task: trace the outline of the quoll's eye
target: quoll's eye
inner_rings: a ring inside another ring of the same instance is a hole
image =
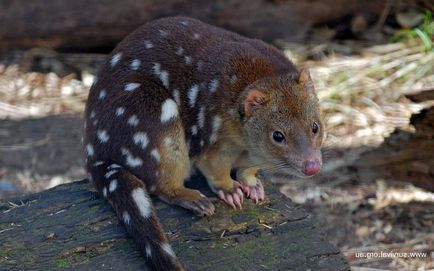
[[[315,134],[318,132],[319,128],[317,123],[315,122],[313,122],[312,127],[312,132]]]
[[[277,143],[282,143],[285,139],[283,134],[282,133],[278,131],[274,131],[273,133],[273,137],[274,141],[279,142]]]

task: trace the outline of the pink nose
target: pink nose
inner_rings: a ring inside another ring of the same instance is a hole
[[[321,167],[321,166],[318,160],[307,160],[304,162],[303,169],[303,173],[308,176],[312,176],[316,174],[320,171]]]

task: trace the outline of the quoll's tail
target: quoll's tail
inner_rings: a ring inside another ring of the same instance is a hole
[[[144,183],[127,170],[116,164],[102,161],[98,161],[88,166],[88,170],[91,175],[97,191],[109,201],[118,217],[124,224],[128,232],[137,244],[147,259],[150,266],[156,271],[179,271],[184,270],[174,253],[155,214],[153,206]]]

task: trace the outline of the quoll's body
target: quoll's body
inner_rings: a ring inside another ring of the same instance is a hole
[[[257,174],[258,168],[265,171],[290,173],[301,176],[315,175],[321,167],[321,156],[320,149],[323,135],[317,101],[309,75],[304,69],[300,71],[278,50],[262,41],[249,39],[189,18],[173,17],[150,22],[139,28],[119,44],[100,71],[90,91],[85,113],[85,133],[84,142],[87,158],[87,168],[97,189],[110,203],[155,270],[183,270],[167,241],[152,208],[148,193],[154,194],[163,200],[191,210],[201,216],[212,215],[215,206],[198,191],[185,188],[183,183],[189,176],[193,168],[198,168],[205,176],[210,186],[219,198],[235,208],[242,206],[244,194],[256,201],[264,199],[264,192]],[[237,168],[237,180],[232,180],[230,171]]]

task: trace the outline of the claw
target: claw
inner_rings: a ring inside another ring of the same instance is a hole
[[[237,207],[239,207],[240,211],[242,208],[241,201],[242,197],[238,194],[237,193],[233,194],[233,196],[234,202]]]
[[[217,193],[218,197],[223,201],[235,209],[242,209],[242,204],[244,200],[243,188],[241,184],[238,182],[234,182],[234,186],[232,192],[225,192],[222,190],[218,190]]]
[[[261,181],[258,179],[256,179],[256,183],[254,186],[250,186],[246,183],[248,182],[241,182],[241,187],[242,189],[250,199],[254,200],[257,204],[259,201],[263,201],[265,197],[264,190]]]
[[[251,194],[251,192],[250,187],[246,186],[245,190],[246,188],[246,194],[249,198]]]
[[[250,198],[254,200],[255,200],[256,204],[257,202],[257,190],[256,189],[252,189],[251,192]]]
[[[240,198],[241,202],[242,204],[244,200],[244,195],[241,189],[239,188],[238,187],[237,192]]]
[[[233,196],[231,194],[227,194],[226,197],[226,201],[229,205],[235,209],[236,209],[236,205],[235,207]]]

